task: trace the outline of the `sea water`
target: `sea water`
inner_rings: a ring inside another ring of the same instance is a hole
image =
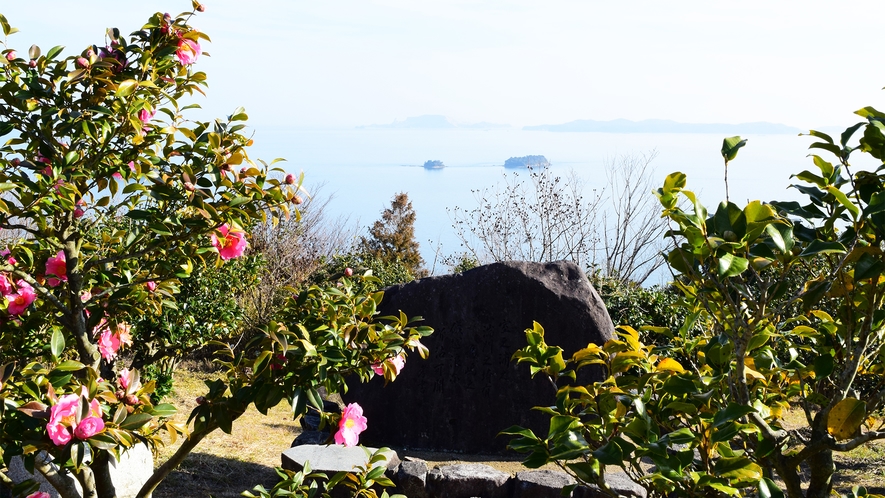
[[[505,173],[511,175],[515,170],[503,168],[504,161],[513,156],[544,155],[551,163],[552,172],[565,178],[573,171],[585,184],[585,197],[603,191],[607,187],[606,166],[621,156],[655,153],[651,184],[659,187],[667,174],[680,170],[688,176],[688,186],[712,212],[725,197],[724,166],[720,151],[723,137],[712,134],[637,134],[525,131],[517,129],[465,130],[318,129],[262,128],[254,134],[255,145],[249,155],[267,160],[282,156],[288,161],[278,164],[288,172],[304,172],[307,191],[323,183],[322,195],[335,195],[328,207],[332,216],[347,216],[365,230],[382,212],[398,192],[407,192],[417,216],[415,230],[425,260],[430,264],[438,254],[456,254],[463,250],[452,226],[451,212],[456,206],[468,210],[479,206],[475,191],[501,184]],[[782,134],[778,135],[746,135],[748,142],[728,168],[729,198],[741,206],[750,200],[803,200],[801,194],[788,186],[797,181],[789,176],[805,169],[817,171],[808,156],[812,137]],[[442,160],[446,167],[439,170],[428,170],[421,167],[426,160]],[[437,266],[436,273],[445,272],[445,267]]]

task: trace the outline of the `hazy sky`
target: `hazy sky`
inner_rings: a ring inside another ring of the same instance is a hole
[[[689,1],[357,0],[207,0],[206,11],[191,22],[213,38],[198,66],[209,75],[209,98],[198,101],[214,115],[226,114],[239,104],[247,108],[252,126],[293,125],[301,127],[351,126],[384,123],[425,114],[441,114],[460,124],[484,121],[517,126],[560,123],[578,119],[671,119],[684,122],[726,122],[770,121],[804,128],[852,124],[851,112],[868,104],[885,108],[885,65],[882,60],[881,33],[873,26],[885,13],[885,3],[878,1],[753,1],[733,2]],[[155,10],[175,14],[190,8],[189,0],[121,1],[92,6],[68,0],[0,1],[0,11],[22,32],[9,38],[9,45],[23,52],[34,42],[46,49],[60,43],[77,53],[93,43],[102,44],[104,29],[112,26],[131,33]]]

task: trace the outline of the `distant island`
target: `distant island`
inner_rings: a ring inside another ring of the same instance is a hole
[[[781,124],[765,122],[755,122],[736,124],[708,123],[682,123],[670,120],[651,119],[639,121],[633,121],[625,119],[617,119],[609,121],[577,120],[562,124],[530,126],[525,126],[522,130],[533,131],[577,132],[634,133],[705,133],[728,134],[799,134],[802,130]]]
[[[479,130],[502,129],[510,128],[510,125],[485,122],[466,124],[454,124],[448,120],[445,116],[439,115],[421,115],[423,116],[409,117],[402,121],[395,121],[389,124],[376,124],[364,126],[358,126],[357,129],[421,129],[430,130],[453,129],[472,129]]]
[[[524,167],[541,168],[548,167],[551,165],[544,155],[528,155],[530,156],[516,157],[512,157],[506,160],[504,164],[504,168],[526,168]]]
[[[429,160],[424,163],[423,167],[426,169],[443,169],[445,166],[443,162],[439,160]]]

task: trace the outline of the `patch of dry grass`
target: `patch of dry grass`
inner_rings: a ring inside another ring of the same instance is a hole
[[[293,419],[289,405],[282,403],[263,416],[252,406],[234,423],[231,436],[218,430],[206,437],[177,470],[173,471],[154,493],[155,498],[199,497],[204,498],[210,494],[218,498],[238,497],[241,492],[258,484],[272,486],[277,477],[274,468],[280,465],[280,453],[290,447],[292,441],[300,431],[300,425]],[[196,397],[205,392],[204,380],[214,378],[213,374],[180,368],[176,373],[173,393],[168,401],[179,407],[180,411],[175,417],[183,423],[196,405]],[[163,449],[157,459],[161,464],[179,447],[180,443]]]

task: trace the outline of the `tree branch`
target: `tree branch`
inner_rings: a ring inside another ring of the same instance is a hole
[[[80,492],[76,489],[75,480],[67,475],[59,474],[56,466],[49,455],[44,452],[40,452],[35,459],[35,469],[39,471],[43,476],[58,492],[62,498],[81,498]]]

